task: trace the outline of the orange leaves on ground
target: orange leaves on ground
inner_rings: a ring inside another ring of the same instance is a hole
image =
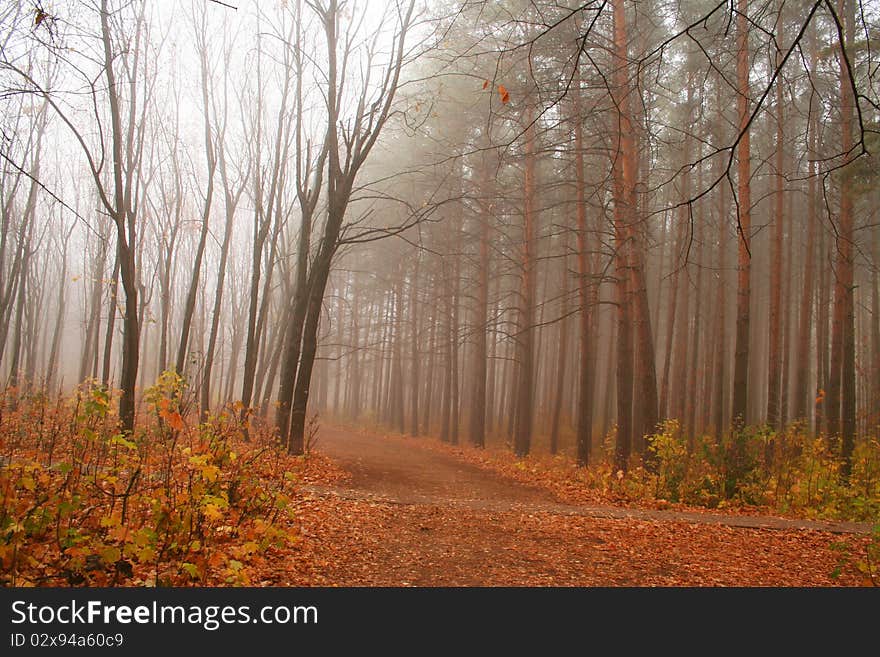
[[[427,484],[433,494],[421,502],[400,503],[387,497],[388,479],[368,480],[361,471],[355,489],[344,486],[314,486],[312,494],[306,493],[298,505],[304,540],[296,549],[297,558],[284,561],[260,585],[385,586],[808,586],[860,585],[860,580],[846,571],[837,581],[832,574],[839,557],[828,547],[833,535],[814,531],[771,531],[672,521],[588,517],[537,510],[524,505],[482,507],[459,500],[454,505],[436,493],[435,482]],[[434,441],[408,439],[401,449],[409,453],[407,474],[429,470],[438,458],[423,447]],[[487,490],[498,491],[498,478],[486,471]],[[862,549],[863,538],[846,537],[853,552]],[[531,462],[516,471],[535,474]],[[456,456],[449,449],[441,458]],[[417,487],[418,477],[406,478]]]
[[[489,81],[487,80],[486,79],[483,83],[482,88],[483,90],[487,89],[489,85]]]

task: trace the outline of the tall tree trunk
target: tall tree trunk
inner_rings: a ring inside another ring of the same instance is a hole
[[[117,255],[123,287],[126,297],[123,327],[122,363],[120,381],[121,392],[119,404],[119,416],[123,434],[132,434],[135,423],[135,387],[137,379],[140,333],[138,318],[138,284],[135,263],[135,217],[131,207],[130,185],[132,161],[129,157],[129,171],[125,171],[123,155],[123,136],[119,97],[117,88],[109,25],[109,13],[106,0],[102,0],[100,13],[104,54],[104,72],[106,77],[112,129],[112,152],[114,187],[114,200],[111,214],[117,229]],[[128,146],[131,147],[131,133],[134,128],[134,120],[130,115]],[[133,69],[137,71],[137,58],[138,46],[135,42],[135,60]],[[135,106],[134,97],[129,102],[132,113]],[[124,184],[127,172],[129,185]]]
[[[638,453],[644,454],[646,450],[645,436],[654,434],[659,421],[657,383],[653,333],[650,321],[650,311],[646,278],[643,239],[633,216],[630,231],[632,243],[629,255],[632,260],[629,271],[631,277],[634,331],[634,346],[637,346],[634,362],[636,369],[634,384],[639,396],[639,423],[633,422],[633,444]],[[632,199],[630,208],[637,208],[633,186]],[[634,165],[637,160],[633,151]],[[635,406],[633,410],[635,416]]]
[[[210,408],[211,399],[210,388],[215,353],[219,330],[219,323],[222,307],[223,293],[230,242],[237,199],[227,192],[226,197],[226,221],[224,235],[221,246],[220,261],[218,267],[218,276],[215,291],[210,332],[207,349],[205,356],[200,399],[200,414],[203,422],[207,420],[207,415]],[[226,175],[223,171],[224,185],[227,185]]]
[[[97,343],[102,303],[102,284],[106,262],[107,244],[110,235],[102,235],[99,256],[93,258],[92,267],[92,281],[91,292],[89,296],[89,317],[84,338],[84,343],[81,358],[78,382],[82,382],[90,376],[90,364],[97,349]]]
[[[317,350],[317,331],[319,323],[323,298],[329,275],[334,250],[342,217],[335,219],[332,215],[327,222],[335,222],[330,228],[331,234],[325,236],[321,251],[316,258],[309,288],[307,312],[303,333],[302,348],[291,409],[288,449],[291,454],[303,454],[305,445],[305,426],[310,384],[315,355]]]
[[[633,399],[635,358],[633,329],[642,309],[637,307],[636,296],[641,291],[636,289],[637,275],[631,269],[638,266],[634,231],[636,154],[634,144],[634,130],[631,117],[631,94],[627,48],[628,40],[625,5],[623,0],[613,0],[614,42],[614,82],[616,115],[615,148],[613,155],[614,209],[618,316],[617,388],[617,432],[614,461],[615,468],[622,471],[627,470],[633,443],[633,432],[638,429],[633,426]]]
[[[816,114],[818,109],[815,105],[815,93],[811,93],[807,129],[808,146],[807,150],[808,168],[807,211],[807,243],[803,269],[803,283],[799,311],[796,357],[794,379],[794,396],[793,417],[795,421],[803,419],[807,421],[808,430],[813,415],[812,410],[808,405],[808,400],[811,396],[808,385],[810,368],[810,343],[813,299],[814,293],[814,266],[818,218],[817,213],[817,163],[816,136],[819,128]],[[812,31],[810,42],[810,67],[811,75],[815,74],[817,54],[815,31]],[[819,428],[817,424],[816,429],[818,434]]]
[[[819,241],[817,261],[819,265],[819,280],[816,309],[817,313],[816,344],[816,363],[817,375],[815,403],[816,418],[815,423],[817,434],[824,433],[829,436],[828,416],[830,377],[830,307],[832,303],[831,274],[831,260],[830,245],[826,244],[825,231],[820,230],[818,235]]]
[[[419,436],[419,402],[421,383],[420,337],[421,333],[419,324],[421,317],[419,310],[419,288],[420,280],[419,276],[420,270],[421,252],[417,251],[414,257],[415,261],[413,274],[410,283],[410,299],[411,367],[410,425],[410,436]],[[354,354],[356,358],[356,350]]]
[[[524,118],[525,125],[523,199],[523,228],[521,260],[521,300],[517,341],[519,346],[519,373],[516,409],[516,422],[514,440],[514,453],[521,458],[530,452],[533,419],[534,361],[534,342],[535,268],[536,222],[534,205],[535,183],[535,130],[532,106],[527,102]]]
[[[479,235],[479,251],[476,298],[474,312],[473,328],[475,335],[475,344],[473,382],[470,421],[470,442],[477,447],[485,447],[486,431],[488,358],[487,349],[488,327],[487,323],[489,275],[490,260],[489,253],[489,229],[492,216],[489,185],[489,158],[484,156],[481,166],[481,173],[479,194],[482,198],[480,206],[480,213],[476,219]]]
[[[432,433],[431,422],[431,413],[434,406],[434,399],[437,344],[437,329],[438,321],[436,316],[436,312],[431,312],[429,319],[430,324],[428,346],[428,361],[426,367],[427,375],[425,381],[424,407],[423,409],[422,426],[424,433]]]
[[[461,244],[462,232],[459,228],[456,235],[455,257],[453,265],[453,286],[451,316],[451,338],[450,347],[451,353],[450,358],[451,366],[450,433],[450,440],[453,445],[457,445],[459,441],[461,398],[460,391],[459,352],[459,334],[460,280]]]
[[[871,362],[871,381],[869,403],[869,408],[875,409],[869,420],[874,428],[880,425],[880,229],[875,225],[871,230],[872,250],[872,268],[870,276],[871,296],[871,307],[872,311],[870,320],[871,350],[873,358]]]
[[[255,205],[253,221],[252,263],[242,385],[242,419],[248,414],[253,401],[258,358],[263,337],[263,330],[268,309],[268,300],[266,292],[269,288],[268,280],[271,276],[273,263],[270,255],[262,295],[260,287],[263,274],[262,269],[263,253],[274,216],[276,220],[269,252],[273,255],[276,248],[281,212],[281,188],[283,184],[282,163],[287,160],[288,143],[286,126],[288,122],[287,109],[292,67],[286,62],[281,101],[278,108],[272,164],[267,192],[264,188],[266,182],[261,175],[262,109],[262,91],[258,93],[256,149],[256,164],[254,192]],[[260,37],[258,34],[257,55],[257,74],[258,84],[262,90]],[[279,399],[278,420],[287,415],[290,406]],[[282,430],[280,435],[284,441],[287,432]],[[297,126],[301,120],[298,111]],[[299,52],[299,48],[294,48],[294,52]],[[285,380],[282,373],[282,386]]]
[[[322,239],[309,276],[308,308],[303,332],[302,347],[291,409],[290,431],[288,441],[289,450],[296,455],[302,453],[304,446],[306,417],[312,369],[317,345],[317,333],[322,302],[333,258],[340,245],[340,235],[357,174],[372,149],[390,113],[404,58],[406,33],[413,15],[414,2],[408,3],[398,15],[400,22],[395,45],[382,86],[383,96],[373,103],[368,121],[364,116],[369,91],[365,89],[357,105],[355,123],[363,128],[353,135],[343,133],[340,140],[340,105],[343,73],[340,77],[337,58],[339,7],[336,0],[329,0],[326,8],[321,4],[310,5],[322,20],[327,44],[327,83],[326,87],[327,131],[325,141],[327,160],[326,218]],[[341,145],[346,149],[344,157],[340,156]],[[323,170],[323,163],[315,170]]]
[[[49,395],[53,395],[55,391],[55,384],[59,369],[58,356],[60,349],[63,325],[66,312],[65,295],[67,285],[68,259],[68,244],[75,224],[73,224],[66,232],[62,238],[61,268],[58,289],[56,318],[51,341],[50,351],[47,362],[46,390]]]
[[[448,271],[448,264],[444,262],[443,267],[444,291],[443,295],[446,315],[443,355],[444,359],[443,373],[444,372],[441,409],[441,423],[440,440],[449,443],[451,435],[452,409],[452,387],[453,366],[452,361],[453,355],[452,344],[454,339],[453,318],[452,306],[454,302],[451,287],[450,275]]]
[[[201,270],[210,224],[210,218],[214,188],[214,178],[217,164],[214,147],[214,141],[211,132],[210,109],[208,90],[209,71],[207,59],[205,27],[203,22],[201,35],[197,35],[201,68],[201,85],[204,125],[204,142],[208,173],[206,190],[203,208],[201,229],[193,264],[193,273],[184,306],[183,321],[176,359],[176,372],[184,377],[189,343],[191,322],[194,314],[196,299],[199,289]]]
[[[557,350],[555,388],[553,392],[550,437],[550,452],[555,455],[558,451],[560,422],[561,413],[565,391],[566,364],[568,359],[568,313],[569,277],[567,265],[567,257],[562,257],[562,288],[561,295],[559,336]]]
[[[699,434],[696,420],[696,411],[699,399],[698,376],[701,364],[700,342],[702,333],[701,328],[701,296],[703,292],[703,274],[705,266],[704,254],[705,242],[704,218],[702,212],[702,202],[697,200],[697,207],[695,219],[695,238],[698,261],[694,293],[694,303],[693,322],[690,349],[690,365],[687,372],[687,389],[684,409],[683,426],[687,437],[689,448],[693,449],[695,437]],[[702,188],[701,181],[698,181],[698,188]]]
[[[275,319],[278,323],[274,334],[268,342],[270,351],[267,358],[268,366],[263,373],[258,372],[257,383],[262,382],[262,387],[260,409],[260,416],[267,419],[275,384],[275,379],[278,373],[283,354],[284,342],[283,337],[286,333],[287,327],[290,321],[290,310],[282,311],[281,319]]]
[[[718,264],[717,311],[715,328],[716,334],[716,348],[714,365],[713,412],[713,434],[719,444],[724,433],[726,411],[729,397],[725,394],[725,383],[727,376],[728,359],[727,344],[727,262],[728,210],[725,184],[720,184],[717,189],[718,236],[717,262]],[[720,87],[718,97],[720,113],[721,107]],[[719,119],[719,134],[722,123]],[[723,165],[719,162],[719,169]]]
[[[784,155],[783,151],[784,131],[783,81],[780,76],[776,82],[776,131],[774,220],[774,228],[771,257],[770,295],[768,385],[767,422],[772,429],[777,430],[781,429],[781,412],[780,403],[782,372],[782,340],[783,334],[781,313],[784,225]],[[782,52],[777,49],[776,66],[780,66],[782,59]],[[782,14],[780,10],[779,31],[782,31]]]
[[[670,399],[672,372],[671,365],[677,350],[677,344],[674,340],[678,304],[681,274],[682,270],[686,268],[687,262],[678,264],[678,259],[684,250],[687,233],[687,213],[682,213],[679,217],[675,240],[670,259],[672,270],[666,309],[664,361],[661,383],[661,393],[659,405],[660,412],[664,418],[676,417],[675,407]],[[688,294],[685,289],[684,294]]]
[[[403,357],[402,353],[403,345],[402,329],[403,325],[402,314],[403,316],[404,281],[403,272],[399,271],[397,276],[394,306],[394,332],[392,346],[392,359],[391,374],[392,382],[389,400],[390,422],[393,428],[401,434],[405,433],[404,410],[403,373]]]
[[[360,356],[359,295],[354,293],[352,312],[352,325],[351,364],[350,368],[351,376],[351,390],[347,408],[348,417],[353,420],[357,420],[360,416],[361,402],[361,360]]]
[[[576,215],[577,227],[579,325],[578,410],[576,448],[576,460],[579,466],[587,466],[590,460],[594,415],[593,403],[595,382],[593,317],[597,285],[593,283],[586,209],[583,128],[583,118],[581,114],[581,83],[579,75],[575,80],[574,97],[574,134],[576,190]]]
[[[739,232],[738,251],[737,307],[734,368],[732,421],[735,428],[740,429],[747,423],[749,362],[750,290],[751,194],[750,139],[749,119],[750,115],[749,84],[749,20],[747,14],[748,0],[737,0],[737,104],[739,135],[739,142],[737,146],[738,201],[738,226]]]
[[[827,408],[829,435],[833,438],[839,437],[843,465],[841,473],[845,479],[850,475],[855,432],[855,352],[853,287],[854,283],[854,267],[853,248],[854,226],[851,173],[847,168],[840,171],[840,194],[839,225],[836,242],[836,257],[831,361],[832,367],[829,379]],[[846,64],[845,49],[852,45],[852,3],[845,0],[838,0],[838,16],[843,23],[842,36],[845,42],[839,44],[841,136],[841,150],[848,159],[853,148],[852,117],[854,107],[849,70]]]
[[[105,388],[109,386],[112,354],[112,348],[117,308],[117,293],[119,278],[120,263],[117,256],[114,264],[114,268],[110,283],[108,306],[108,315],[105,336],[103,355],[103,361],[101,383]]]
[[[30,271],[30,263],[32,252],[31,246],[33,230],[33,220],[26,217],[22,221],[26,221],[29,227],[27,240],[23,247],[23,252],[17,290],[15,309],[15,321],[11,346],[10,375],[8,384],[10,388],[18,388],[21,383],[21,365],[23,328],[28,290],[28,282]]]

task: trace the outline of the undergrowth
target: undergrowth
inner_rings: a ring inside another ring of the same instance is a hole
[[[211,416],[203,423],[190,423],[180,404],[186,386],[176,374],[166,373],[143,395],[146,408],[133,435],[120,434],[113,396],[95,382],[82,384],[69,398],[50,399],[40,393],[25,395],[7,389],[0,397],[0,586],[64,585],[115,586],[247,585],[268,551],[288,546],[298,538],[291,528],[294,482],[303,460],[290,457],[276,447],[268,436],[251,431],[247,441],[234,408]]]
[[[654,457],[653,473],[640,468],[631,475],[637,484],[646,487],[645,493],[674,502],[716,508],[737,504],[766,507],[785,514],[795,514],[810,518],[839,519],[870,522],[880,520],[880,444],[874,437],[861,440],[856,445],[852,461],[852,471],[848,479],[841,476],[842,460],[834,447],[824,437],[811,437],[796,425],[783,432],[773,432],[765,428],[749,428],[732,434],[719,442],[709,437],[689,439],[681,433],[677,422],[670,421],[663,424],[660,432],[648,438],[648,445]]]

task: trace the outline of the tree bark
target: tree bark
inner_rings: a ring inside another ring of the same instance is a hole
[[[523,230],[521,252],[521,300],[517,341],[519,348],[519,376],[517,389],[516,420],[514,440],[514,453],[521,458],[530,452],[533,417],[534,330],[535,272],[536,222],[534,206],[535,182],[535,130],[532,107],[527,103],[524,118],[525,126],[523,196]]]
[[[748,123],[750,115],[749,84],[749,41],[748,37],[749,23],[747,13],[748,5],[747,0],[737,0],[737,105],[739,132],[739,142],[737,146],[738,201],[738,222],[739,226],[737,296],[737,308],[733,386],[733,398],[732,421],[735,429],[742,429],[748,421],[747,411],[749,398],[748,387],[749,366],[750,286],[751,199],[750,132]]]
[[[574,132],[578,269],[579,330],[578,411],[576,445],[576,460],[579,466],[587,466],[590,460],[594,417],[593,403],[595,382],[593,317],[597,287],[592,279],[593,274],[588,240],[589,234],[586,215],[583,127],[581,112],[581,99],[580,78],[576,76],[574,92]]]

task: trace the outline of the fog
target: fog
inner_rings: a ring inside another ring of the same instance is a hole
[[[583,464],[606,452],[620,468],[646,453],[646,438],[671,420],[686,435],[719,437],[743,425],[796,426],[841,437],[844,453],[877,429],[880,392],[880,234],[877,219],[877,67],[871,44],[878,30],[877,6],[852,2],[795,11],[779,3],[731,8],[687,2],[610,3],[480,2],[151,2],[135,0],[0,6],[1,131],[0,366],[4,382],[23,393],[67,394],[80,385],[106,385],[117,391],[121,426],[135,431],[144,392],[170,369],[182,376],[187,410],[204,418],[229,408],[272,430],[296,454],[315,424],[343,422],[443,440],[569,454]]]

